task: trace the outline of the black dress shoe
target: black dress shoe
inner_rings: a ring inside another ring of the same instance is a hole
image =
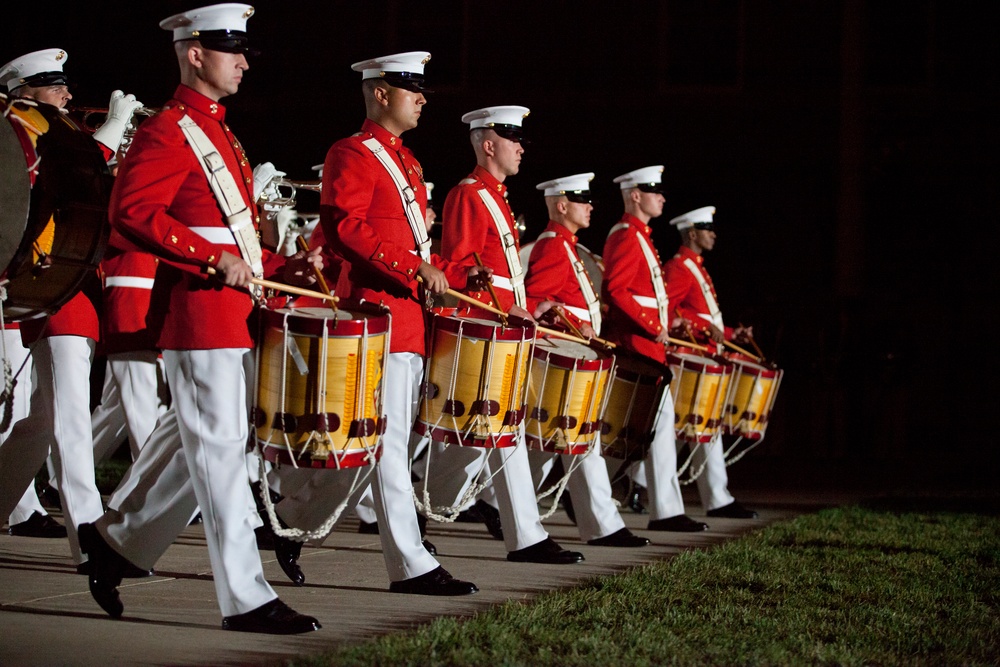
[[[38,495],[41,502],[46,508],[62,510],[61,499],[58,490],[47,484]]]
[[[478,500],[473,507],[480,516],[488,531],[496,540],[504,540],[503,530],[500,517],[498,510],[494,508],[486,502],[482,500]]]
[[[302,586],[305,581],[304,573],[297,562],[300,556],[303,543],[283,537],[275,533],[273,536],[275,556],[279,565],[288,578],[297,586]]]
[[[430,555],[435,556],[437,555],[437,551],[435,545],[427,540],[422,540],[422,544],[425,549]]]
[[[572,564],[582,562],[584,558],[583,554],[566,550],[561,547],[552,538],[548,537],[540,542],[525,548],[507,553],[507,560],[513,562],[526,562],[546,564]]]
[[[635,513],[640,514],[645,514],[647,511],[641,500],[642,486],[634,484],[631,489],[628,495],[627,502],[628,507]]]
[[[226,617],[222,620],[222,628],[226,630],[283,635],[298,634],[317,630],[322,627],[316,618],[298,613],[277,598],[247,613]]]
[[[647,530],[678,532],[699,532],[708,530],[708,525],[702,522],[696,521],[684,514],[680,514],[669,518],[658,520],[653,520],[648,523]]]
[[[269,521],[265,519],[263,526],[254,529],[256,544],[259,551],[274,551],[274,533],[270,526]]]
[[[122,574],[122,578],[144,578],[154,576],[155,572],[153,568],[146,570],[134,565],[130,562],[126,561]],[[76,570],[78,574],[90,576],[92,569],[92,564],[89,560],[77,565]]]
[[[26,521],[9,526],[8,531],[9,535],[15,536],[45,538],[65,538],[67,534],[66,528],[46,514],[44,515],[34,510]]]
[[[743,506],[739,502],[734,500],[733,502],[725,506],[708,511],[707,516],[712,518],[753,519],[758,517],[758,513]]]
[[[571,497],[568,493],[564,493],[561,497],[560,501],[563,508],[571,522],[575,525],[577,524],[575,513]]]
[[[198,512],[190,519],[187,525],[190,526],[200,525],[203,524],[203,518],[201,512]]]
[[[358,531],[356,531],[360,534],[379,534],[379,526],[377,522],[368,522],[363,520],[359,520]]]
[[[614,533],[601,538],[589,540],[588,544],[594,546],[624,547],[628,548],[648,546],[651,542],[646,538],[634,535],[625,527]]]
[[[389,592],[421,595],[454,596],[474,594],[479,590],[474,583],[454,579],[444,568],[439,566],[435,569],[420,576],[400,581],[390,582]]]
[[[119,618],[123,612],[123,605],[120,599],[117,587],[121,582],[127,560],[110,547],[92,523],[83,523],[78,528],[78,534],[81,550],[88,555],[90,570],[88,577],[89,588],[93,598],[110,617]]]

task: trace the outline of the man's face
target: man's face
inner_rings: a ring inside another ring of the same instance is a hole
[[[660,193],[649,193],[636,189],[639,194],[639,207],[641,211],[651,219],[659,217],[662,213],[665,200],[664,196]]]
[[[245,70],[250,69],[244,53],[231,53],[200,48],[200,60],[201,66],[198,70],[198,78],[205,83],[211,92],[216,94],[208,96],[218,99],[232,95],[237,92]]]
[[[491,131],[490,139],[494,144],[494,158],[503,173],[507,176],[511,176],[518,173],[521,159],[524,149],[520,142],[502,137]]]
[[[593,205],[589,203],[579,203],[567,201],[566,221],[581,229],[589,227],[591,214],[593,209]]]
[[[65,85],[51,85],[49,86],[36,87],[26,86],[17,91],[18,96],[26,99],[30,99],[51,105],[61,109],[65,107],[72,98],[67,86]]]
[[[696,229],[695,227],[694,232],[694,242],[704,251],[711,251],[714,247],[716,239],[716,234],[714,230]]]
[[[401,131],[413,129],[418,125],[423,105],[426,104],[426,99],[422,92],[415,92],[401,88],[389,86],[386,90],[386,98],[388,102],[386,109],[386,114]]]

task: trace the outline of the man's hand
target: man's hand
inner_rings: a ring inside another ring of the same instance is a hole
[[[474,266],[469,269],[467,280],[467,286],[471,289],[477,288],[486,290],[486,286],[491,282],[493,271],[490,267],[482,267]]]
[[[108,104],[108,113],[104,124],[94,132],[93,139],[104,145],[113,152],[117,152],[126,129],[135,111],[144,105],[131,94],[125,95],[121,90],[116,90],[112,94]]]
[[[224,284],[231,287],[245,287],[251,284],[251,281],[254,276],[251,267],[239,256],[223,251],[215,268]]]
[[[509,315],[520,318],[530,321],[535,321],[531,314],[523,308],[514,304],[509,311]]]
[[[562,305],[557,302],[548,300],[539,303],[533,314],[533,318],[537,320],[543,316],[547,312],[555,306]]]
[[[592,327],[589,323],[583,322],[579,328],[580,331],[583,336],[588,339],[592,339],[596,337],[596,333]]]
[[[712,324],[708,324],[708,329],[707,331],[712,341],[718,344],[723,343],[725,339],[724,334],[719,328]]]
[[[417,270],[418,277],[421,278],[426,290],[434,294],[443,294],[448,290],[449,286],[445,273],[423,260]],[[473,275],[470,269],[470,276]]]
[[[733,338],[737,342],[743,344],[750,343],[753,337],[752,326],[746,327],[740,326],[734,330]]]
[[[324,264],[321,254],[323,246],[316,246],[307,252],[300,250],[288,258],[284,267],[284,279],[287,284],[304,286],[314,284],[317,280],[315,274],[316,270],[322,272]]]
[[[666,345],[668,342],[669,334],[669,330],[662,330],[656,335],[655,342]]]

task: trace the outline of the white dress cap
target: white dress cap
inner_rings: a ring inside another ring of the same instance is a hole
[[[625,190],[638,187],[647,192],[658,192],[660,187],[653,187],[661,185],[662,173],[665,167],[662,165],[656,165],[638,169],[619,176],[612,181],[615,183],[619,183],[621,190]]]
[[[174,42],[197,38],[207,49],[222,50],[214,47],[213,42],[221,41],[244,41],[238,53],[244,51],[246,46],[246,22],[254,13],[254,7],[240,3],[223,3],[194,9],[164,19],[158,24],[162,29],[172,31]]]
[[[713,219],[716,209],[714,206],[706,206],[688,212],[669,221],[669,224],[675,226],[679,230],[686,229],[698,225],[710,225],[714,223]]]
[[[30,85],[36,87],[51,85],[65,85],[68,80],[62,69],[69,56],[64,50],[53,48],[38,51],[23,55],[7,63],[0,68],[0,84],[5,85],[8,92],[24,85]]]
[[[544,182],[536,185],[536,189],[540,190],[544,190],[544,196],[580,195],[584,195],[589,198],[590,191],[589,184],[595,176],[594,172],[586,173],[563,177]]]
[[[522,106],[492,106],[465,113],[462,117],[462,122],[470,125],[470,130],[479,128],[490,127],[497,125],[506,126],[521,127],[523,119],[529,115],[530,110]]]

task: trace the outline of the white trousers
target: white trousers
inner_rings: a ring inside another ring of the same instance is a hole
[[[696,482],[703,509],[709,511],[723,507],[733,502],[735,498],[728,492],[728,477],[726,465],[723,455],[723,446],[721,434],[717,434],[709,443],[702,444],[694,454],[691,466],[696,471],[701,469],[702,471]]]
[[[278,597],[265,579],[253,529],[259,523],[249,485],[244,453],[248,437],[247,400],[247,376],[254,359],[251,351],[246,349],[164,350],[162,354],[174,402],[161,418],[116,493],[117,510],[110,509],[98,522],[98,529],[111,546],[133,563],[143,568],[151,568],[186,526],[196,508],[200,507],[218,601],[223,617],[246,613]]]
[[[92,420],[95,461],[102,462],[113,454],[125,436],[129,438],[132,460],[136,459],[141,448],[152,431],[158,418],[166,411],[168,401],[165,380],[158,353],[152,350],[109,354],[107,358],[105,378],[100,405],[93,411]]]
[[[94,521],[103,513],[102,501],[95,482],[93,452],[90,423],[90,369],[95,347],[94,340],[78,336],[53,336],[37,341],[32,351],[36,382],[33,387],[30,402],[30,414],[15,425],[0,451],[0,476],[4,481],[0,491],[0,516],[7,516],[20,500],[51,449],[73,559],[78,564],[85,560],[80,552],[76,529],[79,524]]]
[[[570,476],[566,488],[571,497],[577,525],[582,540],[587,541],[608,536],[625,527],[624,523],[613,500],[610,480],[606,463],[600,453],[600,449],[597,445],[594,450],[586,456],[568,455],[561,455],[564,470],[568,471],[575,462],[576,467]],[[535,487],[537,491],[544,491],[540,487],[554,460],[554,455],[546,452],[530,450],[529,457]],[[550,504],[554,494],[547,497],[543,502]]]
[[[17,374],[20,369],[13,392],[13,400],[10,425],[0,436],[0,447],[8,437],[15,424],[29,414],[29,406],[32,383],[33,366],[29,352],[22,344],[19,330],[0,330],[7,359],[10,364],[12,373]],[[47,514],[40,502],[35,489],[33,478],[9,516],[9,525],[14,525],[28,520],[35,511],[43,515]]]
[[[387,425],[382,441],[381,457],[371,485],[381,544],[390,581],[401,581],[419,576],[438,568],[439,562],[423,548],[412,493],[409,466],[409,437],[416,415],[419,387],[423,374],[423,357],[412,353],[393,353],[387,355],[382,386]],[[281,487],[283,492],[294,487],[295,481],[285,478],[283,471],[288,471],[288,478],[301,478],[301,472],[309,474],[309,480],[278,505],[278,514],[290,526],[306,529],[314,529],[323,523],[343,501],[356,471],[296,471],[289,466],[283,466],[277,474],[282,475]],[[355,506],[366,489],[362,485],[348,501],[348,507]]]
[[[549,536],[541,523],[523,430],[516,446],[492,449],[432,442],[426,456],[431,456],[428,477],[417,484],[417,496],[422,499],[424,490],[429,494],[430,502],[436,507],[455,507],[486,463],[488,467],[479,478],[485,480],[490,471],[496,471],[492,479],[504,535],[505,548],[510,552],[539,543]]]

